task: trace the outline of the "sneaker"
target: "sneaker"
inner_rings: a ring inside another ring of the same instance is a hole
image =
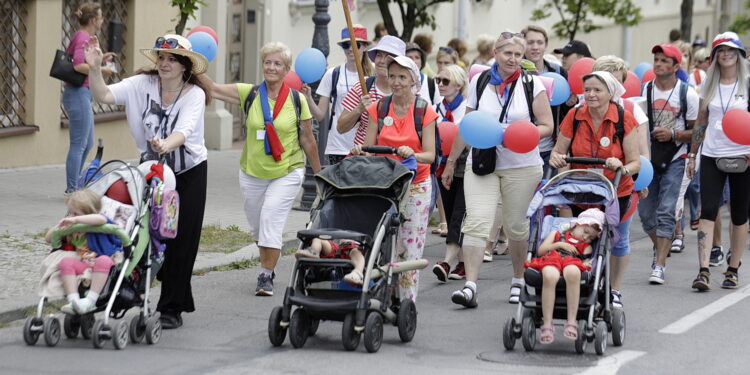
[[[724,273],[725,278],[721,286],[721,288],[728,289],[736,289],[738,286],[738,273],[728,271]]]
[[[700,272],[696,278],[693,282],[692,287],[693,289],[697,289],[699,291],[705,291],[710,290],[710,273],[708,272]]]
[[[432,269],[433,272],[436,276],[439,281],[444,283],[448,280],[448,276],[450,268],[447,262],[439,262],[434,265]]]
[[[709,263],[709,266],[713,266],[714,267],[719,266],[723,263],[725,259],[725,255],[724,255],[722,246],[714,246],[711,251]]]
[[[612,306],[618,308],[622,308],[623,306],[621,298],[621,292],[618,290],[612,289],[611,292],[611,298]]]
[[[273,296],[273,275],[269,275],[261,272],[258,278],[256,290],[256,296]]]
[[[449,273],[448,278],[454,280],[458,280],[465,279],[465,273],[464,264],[463,262],[459,262],[455,268]]]
[[[166,312],[161,312],[159,319],[163,329],[175,329],[180,327],[184,324],[180,313]]]
[[[680,253],[684,250],[684,246],[683,239],[681,238],[675,238],[672,243],[670,250],[671,253]]]
[[[483,262],[491,262],[493,261],[493,257],[491,252],[489,251],[484,251]]]
[[[88,298],[80,298],[72,302],[73,307],[76,313],[83,315],[95,311],[96,307],[95,303]]]
[[[76,313],[72,303],[67,303],[67,304],[61,307],[60,310],[63,313],[67,315],[76,315]]]
[[[454,292],[451,297],[452,302],[456,304],[462,305],[468,308],[474,308],[478,306],[477,299],[477,294],[475,290],[466,284],[462,289]]]
[[[509,254],[509,250],[507,241],[503,239],[496,241],[493,248],[493,254],[496,255],[505,255]]]
[[[519,303],[520,297],[521,289],[523,286],[522,284],[514,283],[513,285],[512,283],[510,290],[509,303],[514,304],[515,304]]]
[[[661,266],[657,265],[655,265],[652,269],[651,275],[648,281],[652,284],[664,284],[665,280],[664,275],[665,268]]]

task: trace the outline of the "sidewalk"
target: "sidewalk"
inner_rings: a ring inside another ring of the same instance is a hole
[[[49,247],[41,244],[39,235],[63,217],[66,212],[63,193],[65,186],[65,165],[46,166],[5,169],[0,169],[0,252],[0,272],[3,276],[3,281],[0,285],[0,322],[21,318],[23,309],[38,302],[36,287],[39,280],[38,266],[49,251]],[[243,203],[238,181],[240,150],[208,151],[208,187],[204,226],[214,224],[224,227],[235,225],[245,231],[249,230],[243,207]],[[199,252],[194,269],[201,270],[259,256],[257,245],[251,244],[231,254],[204,252]],[[297,247],[296,232],[304,228],[309,217],[309,212],[293,209],[288,217],[283,236],[285,250]],[[445,240],[429,233],[426,246],[439,243]],[[105,148],[104,159],[107,160]]]

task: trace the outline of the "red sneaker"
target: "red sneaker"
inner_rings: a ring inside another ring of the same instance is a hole
[[[450,268],[450,266],[445,262],[439,262],[434,265],[432,269],[433,273],[435,274],[439,281],[443,283],[447,281]]]
[[[464,264],[463,262],[459,262],[455,268],[450,273],[448,276],[449,279],[456,280],[465,279],[465,273]]]

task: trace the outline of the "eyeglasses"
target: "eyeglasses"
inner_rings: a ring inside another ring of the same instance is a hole
[[[442,52],[449,54],[453,54],[457,52],[452,48],[450,47],[439,47],[439,51]]]
[[[436,76],[435,81],[438,85],[442,85],[447,86],[451,83],[451,80],[447,78],[443,78],[437,77]]]
[[[510,39],[514,37],[516,37],[523,38],[523,34],[519,33],[515,33],[509,32],[505,31],[507,32],[503,32],[499,35],[505,39]]]
[[[345,42],[341,42],[340,45],[343,48],[341,49],[347,50],[351,48],[351,42],[347,41]],[[363,49],[367,44],[363,42],[357,42],[358,49]]]
[[[184,49],[184,47],[180,46],[178,40],[173,38],[168,38],[160,37],[155,40],[154,48],[171,49]]]

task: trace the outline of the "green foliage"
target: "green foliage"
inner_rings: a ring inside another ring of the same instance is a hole
[[[735,17],[734,21],[729,25],[728,29],[739,34],[742,34],[750,30],[750,15],[741,15],[736,17]],[[750,0],[745,2],[745,8],[750,8]]]
[[[617,25],[632,26],[638,24],[642,17],[639,7],[633,4],[631,0],[547,0],[541,6],[533,11],[531,20],[536,21],[551,17],[553,10],[561,19],[552,26],[553,31],[558,37],[573,40],[578,30],[588,33],[602,27],[594,24],[590,18],[595,16],[613,19]]]
[[[402,40],[411,41],[413,30],[418,27],[425,26],[430,26],[433,31],[437,26],[433,12],[428,10],[429,7],[441,3],[452,3],[454,0],[377,0],[380,12],[389,35],[399,36]],[[387,5],[392,2],[397,4],[403,27],[401,34],[397,32],[390,9]]]
[[[217,252],[230,253],[236,251],[249,244],[253,241],[251,234],[243,231],[237,225],[231,225],[224,229],[217,225],[204,225],[201,232],[201,237],[199,251],[206,252]]]
[[[199,6],[207,6],[207,4],[200,0],[171,0],[169,4],[173,7],[178,7],[179,11],[179,17],[177,18],[178,22],[175,28],[175,33],[181,35],[182,35],[186,23],[189,18],[196,19],[195,13],[199,8]]]

